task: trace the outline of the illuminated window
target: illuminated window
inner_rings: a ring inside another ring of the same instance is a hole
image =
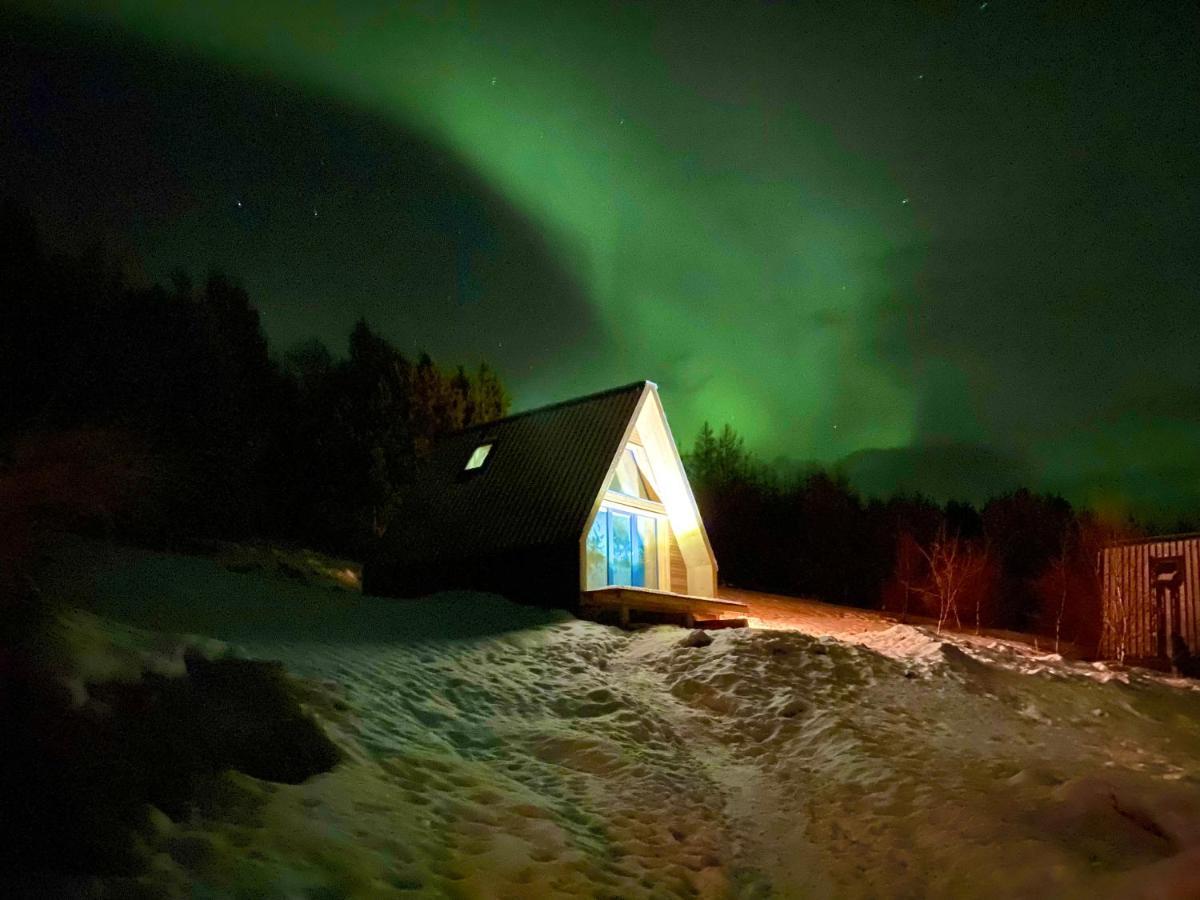
[[[636,456],[632,448],[626,448],[619,461],[608,490],[628,496],[657,501],[659,499],[644,476]]]
[[[586,571],[587,589],[592,590],[614,585],[658,588],[658,565],[657,521],[654,517],[617,509],[601,507],[586,540]]]
[[[466,464],[464,471],[470,471],[480,469],[484,464],[488,458],[493,446],[490,442],[476,447]]]

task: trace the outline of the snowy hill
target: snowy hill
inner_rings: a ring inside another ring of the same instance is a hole
[[[72,613],[71,627],[160,658],[173,652],[158,631],[190,632],[238,656],[279,660],[304,683],[308,708],[343,753],[339,765],[298,785],[276,784],[233,772],[224,779],[226,797],[181,821],[158,820],[149,870],[137,883],[158,893],[201,896],[724,897],[1200,896],[1200,696],[1192,686],[1156,676],[1067,662],[1011,645],[943,638],[901,624],[836,639],[791,631],[747,629],[712,633],[710,644],[668,626],[629,633],[483,595],[448,594],[413,602],[382,600],[267,571],[232,571],[211,560],[72,544],[63,549],[53,590],[89,604],[98,617]]]

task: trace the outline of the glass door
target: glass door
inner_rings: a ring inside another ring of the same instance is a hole
[[[586,581],[587,589],[592,590],[603,588],[609,584],[608,575],[608,510],[600,509],[586,540]]]
[[[609,510],[609,562],[608,579],[610,585],[634,585],[633,576],[633,536],[632,515]]]
[[[597,589],[608,586],[658,587],[658,565],[657,522],[655,517],[603,507],[598,513],[586,540],[586,581],[588,589]]]
[[[635,515],[634,519],[633,585],[654,588],[659,586],[657,574],[658,566],[658,551],[656,537],[656,520],[653,516]]]

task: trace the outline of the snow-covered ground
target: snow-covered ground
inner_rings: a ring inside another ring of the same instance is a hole
[[[865,619],[834,637],[764,627],[710,633],[711,644],[670,626],[629,633],[477,594],[446,594],[420,601],[382,600],[244,565],[236,573],[211,560],[71,544],[62,551],[61,578],[46,577],[50,590],[91,604],[100,619],[74,615],[77,629],[95,629],[126,647],[157,647],[153,659],[172,658],[158,631],[197,633],[242,655],[278,659],[310,685],[308,705],[347,757],[334,770],[292,787],[230,774],[223,795],[187,822],[161,822],[147,886],[188,896],[721,897],[1200,897],[1200,694],[1189,683],[1059,659],[1010,643],[935,636],[926,630]]]

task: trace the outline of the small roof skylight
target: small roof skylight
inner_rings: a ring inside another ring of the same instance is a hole
[[[464,471],[469,471],[476,470],[482,467],[486,461],[493,447],[493,443],[485,443],[476,447],[466,464]]]

